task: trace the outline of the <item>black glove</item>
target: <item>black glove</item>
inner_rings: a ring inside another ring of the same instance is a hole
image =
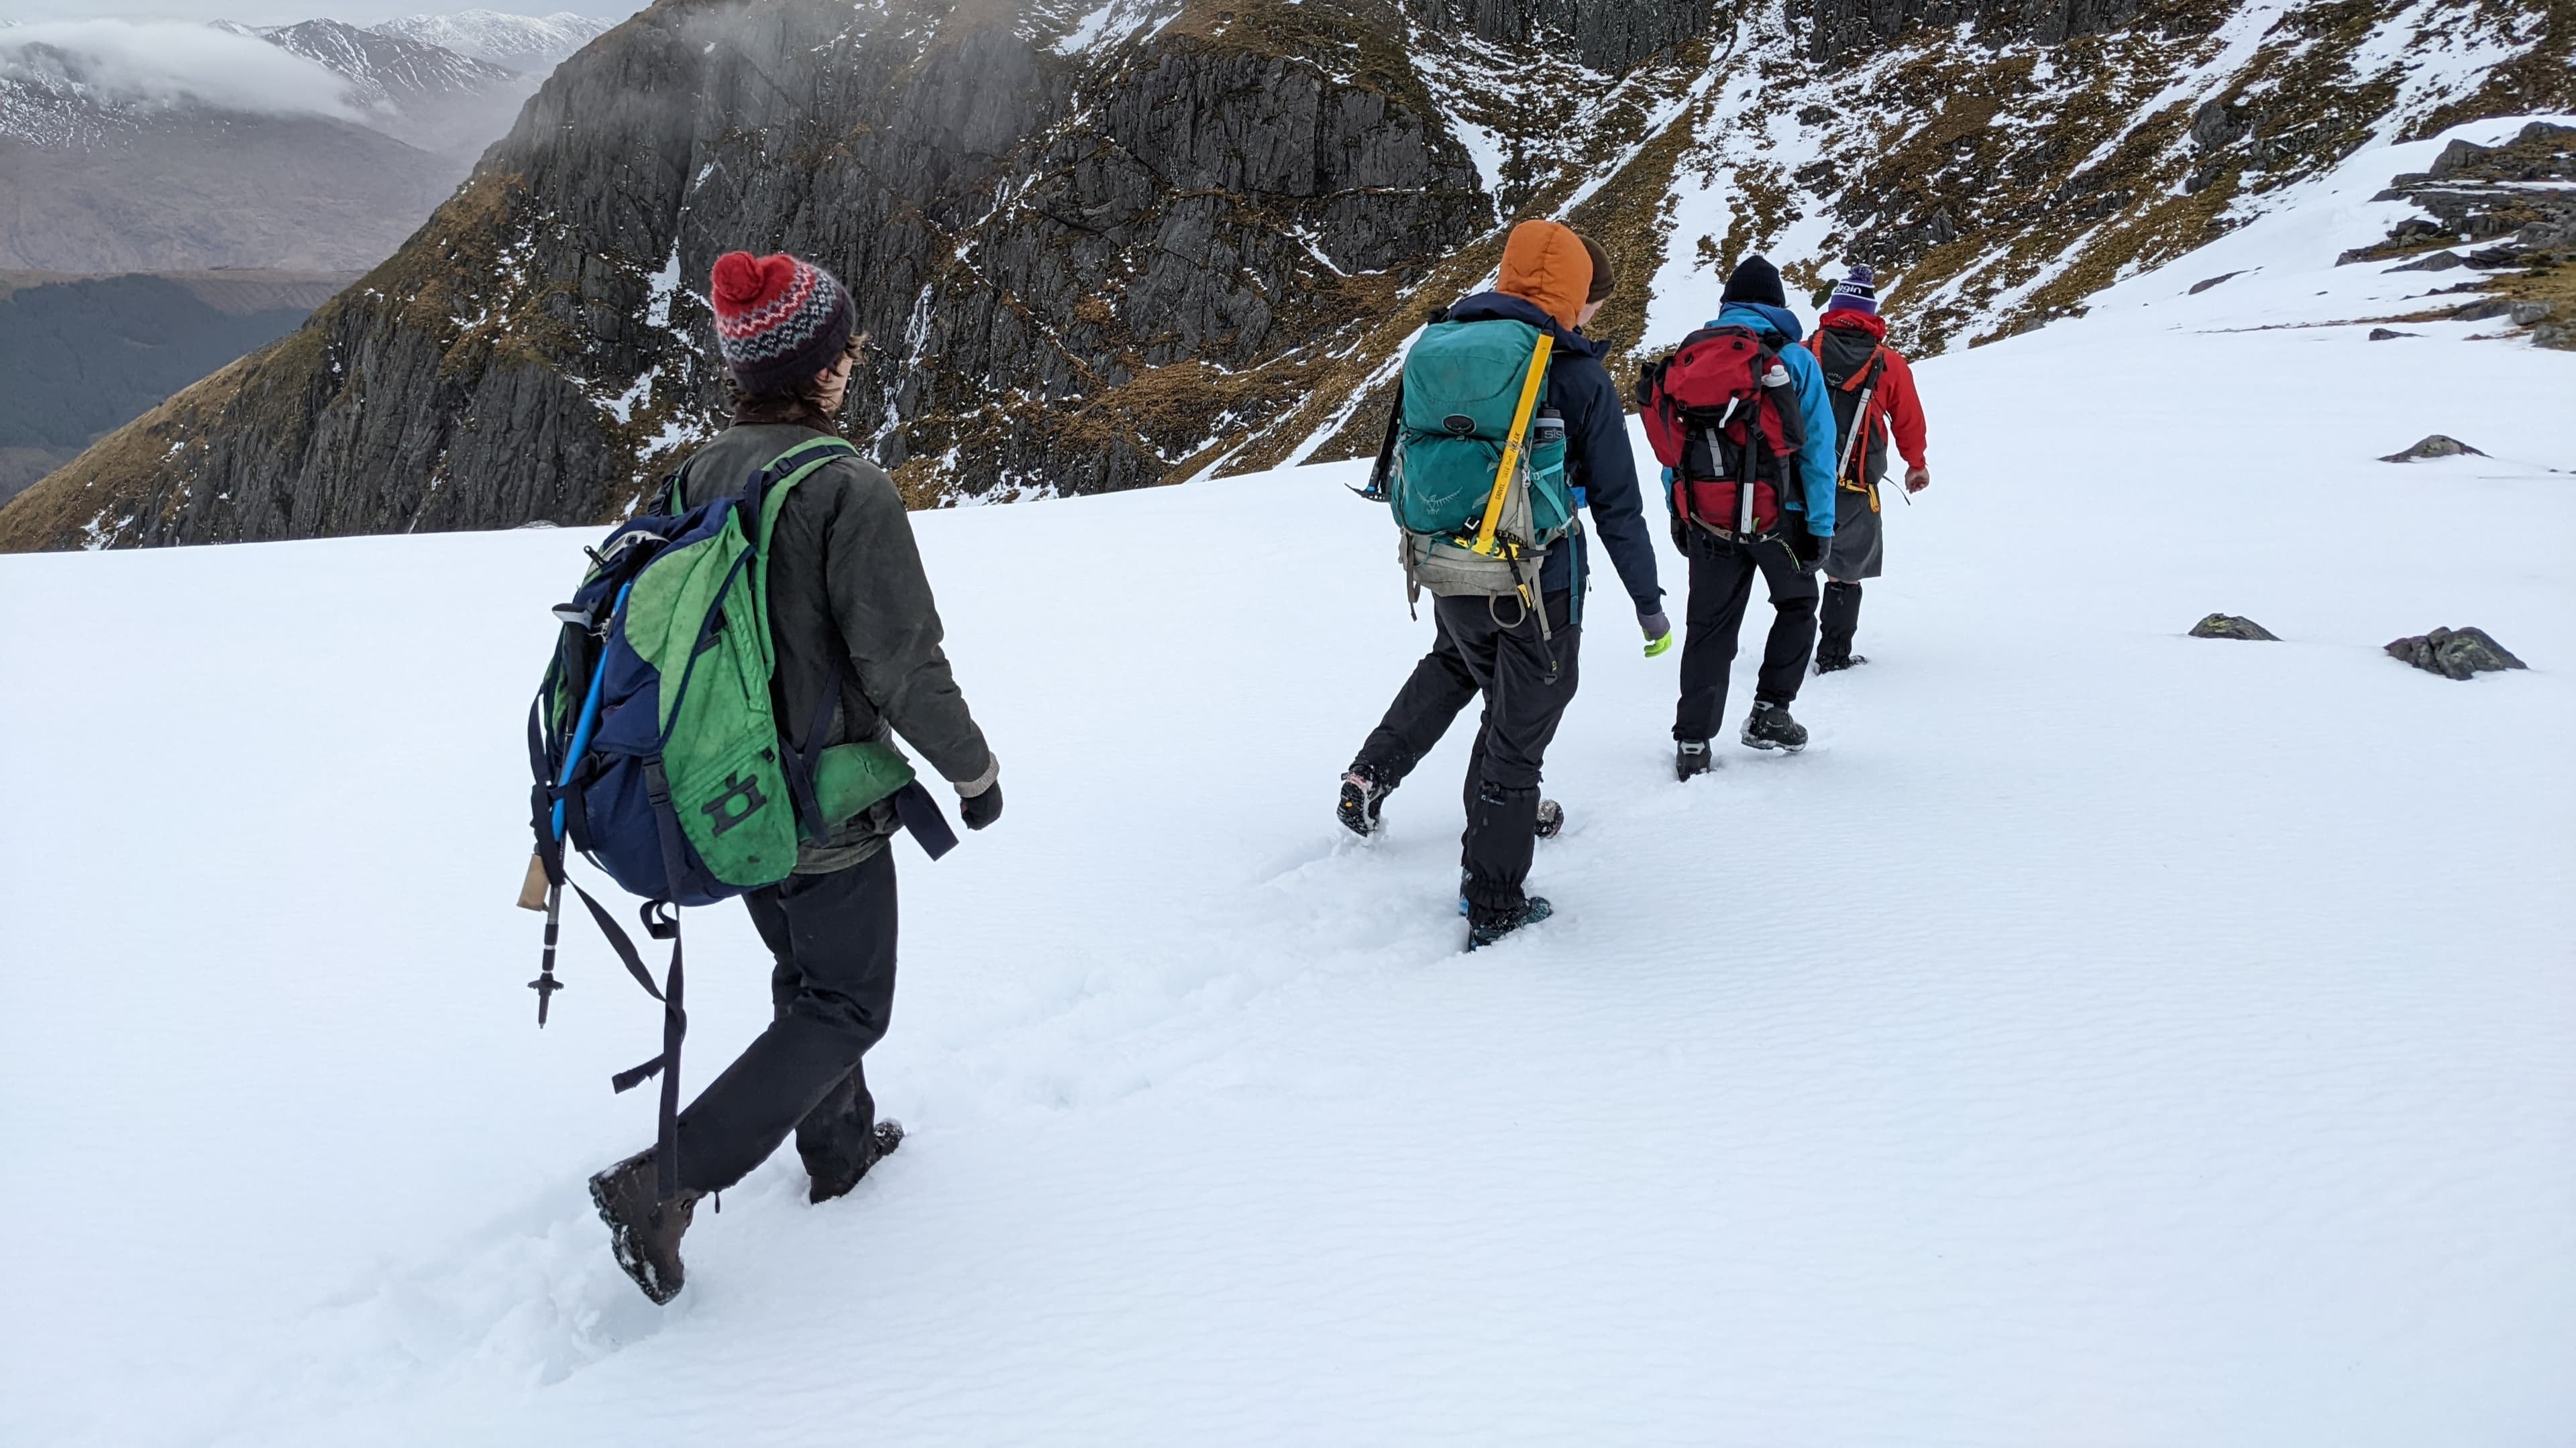
[[[1801,529],[1791,535],[1790,547],[1793,555],[1806,570],[1813,571],[1821,564],[1831,545],[1830,535],[1820,538]]]
[[[980,831],[1000,818],[1003,807],[1002,794],[996,781],[974,795],[961,797],[959,804],[960,817],[970,830]]]

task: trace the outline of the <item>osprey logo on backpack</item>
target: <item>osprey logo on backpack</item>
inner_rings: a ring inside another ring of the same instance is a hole
[[[1748,327],[1728,324],[1692,332],[1671,357],[1642,367],[1636,395],[1651,447],[1660,463],[1674,470],[1671,500],[1677,527],[1698,527],[1722,536],[1755,539],[1772,533],[1779,525],[1782,499],[1795,476],[1795,456],[1806,434],[1794,399],[1787,395],[1791,377],[1767,342]]]

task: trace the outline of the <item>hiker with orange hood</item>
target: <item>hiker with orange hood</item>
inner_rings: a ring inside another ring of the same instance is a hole
[[[1669,646],[1670,636],[1620,395],[1600,361],[1603,348],[1581,332],[1616,285],[1608,257],[1588,240],[1555,221],[1527,221],[1508,237],[1495,290],[1470,296],[1436,315],[1411,350],[1367,496],[1389,501],[1407,538],[1407,577],[1432,595],[1436,638],[1343,778],[1337,817],[1357,834],[1374,832],[1382,803],[1473,699],[1485,705],[1466,780],[1461,902],[1473,949],[1551,914],[1550,902],[1525,892],[1536,836],[1562,818],[1539,797],[1543,756],[1574,693],[1589,566],[1581,517],[1590,514],[1652,656]],[[1452,492],[1483,514],[1483,548],[1427,498],[1445,457],[1457,459]],[[1537,521],[1507,547],[1492,546],[1508,482]],[[1502,570],[1498,587],[1468,580],[1477,568]]]

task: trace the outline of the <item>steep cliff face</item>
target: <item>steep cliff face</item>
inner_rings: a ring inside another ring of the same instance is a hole
[[[1076,38],[1083,17],[973,4],[707,6],[665,1],[557,72],[467,186],[405,250],[286,342],[176,400],[132,438],[39,491],[118,498],[80,518],[82,535],[142,543],[476,526],[613,513],[719,415],[723,396],[698,289],[716,253],[740,246],[822,256],[847,280],[882,350],[856,406],[862,429],[921,493],[1113,488],[1151,482],[1241,418],[1277,409],[1299,386],[1295,356],[1378,312],[1425,266],[1494,222],[1473,165],[1413,83],[1395,13],[1331,5],[1133,15],[1129,34]]]
[[[702,280],[721,250],[785,248],[824,259],[850,284],[877,343],[848,419],[918,504],[1133,487],[1372,447],[1395,360],[1429,311],[1488,277],[1510,217],[1563,214],[1605,243],[1628,280],[1594,330],[1622,348],[1672,341],[1704,312],[1726,267],[1761,248],[1810,290],[1850,258],[1879,266],[1901,335],[1927,350],[2041,324],[2124,272],[2198,244],[2362,141],[2526,94],[2563,25],[2551,0],[2420,0],[2395,18],[2352,0],[1332,0],[884,0],[884,4],[662,2],[561,67],[468,184],[402,252],[285,341],[171,400],[0,513],[0,547],[119,545],[597,520],[623,511],[724,415]]]

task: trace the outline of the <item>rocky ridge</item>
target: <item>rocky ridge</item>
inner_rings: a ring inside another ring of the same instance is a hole
[[[101,546],[594,520],[620,513],[723,414],[699,279],[721,249],[783,247],[823,258],[849,281],[880,347],[850,420],[918,504],[1129,487],[1365,451],[1395,357],[1428,312],[1489,274],[1510,216],[1564,214],[1605,242],[1630,280],[1594,330],[1622,348],[1679,335],[1733,258],[1763,248],[1805,289],[1849,256],[1880,267],[1902,333],[1927,351],[2045,323],[2112,279],[2191,248],[2366,141],[2530,103],[2569,41],[2560,4],[2417,4],[2394,18],[2352,4],[2102,0],[1586,4],[1576,0],[1137,0],[1004,6],[985,0],[713,5],[664,0],[558,70],[468,184],[409,246],[288,339],[171,400],[0,513],[0,547]]]
[[[2576,351],[2576,227],[2576,127],[2533,121],[2504,144],[2484,147],[2455,140],[2438,155],[2427,172],[2399,175],[2376,200],[2405,200],[2429,214],[2400,222],[2381,243],[2344,253],[2343,264],[2396,262],[2389,271],[2465,272],[2466,279],[2444,290],[2472,294],[2471,299],[2421,316],[2476,321],[2499,319],[2512,328],[2528,328],[2535,345]]]
[[[405,38],[527,74],[542,74],[610,27],[608,22],[571,12],[534,16],[472,9],[444,14],[420,14],[383,21],[368,28],[378,33]]]
[[[248,32],[290,53],[310,59],[344,78],[346,98],[365,115],[370,126],[427,150],[480,149],[504,129],[507,121],[495,109],[515,110],[529,89],[519,72],[405,36],[365,29],[336,20],[320,19]]]
[[[0,267],[88,272],[233,267],[359,270],[383,260],[456,188],[487,144],[506,130],[536,82],[510,69],[402,37],[320,19],[284,27],[155,25],[130,40],[73,25],[0,32]],[[292,94],[280,93],[271,49],[292,57],[285,80],[308,82]],[[239,81],[207,90],[202,83],[235,72]]]

